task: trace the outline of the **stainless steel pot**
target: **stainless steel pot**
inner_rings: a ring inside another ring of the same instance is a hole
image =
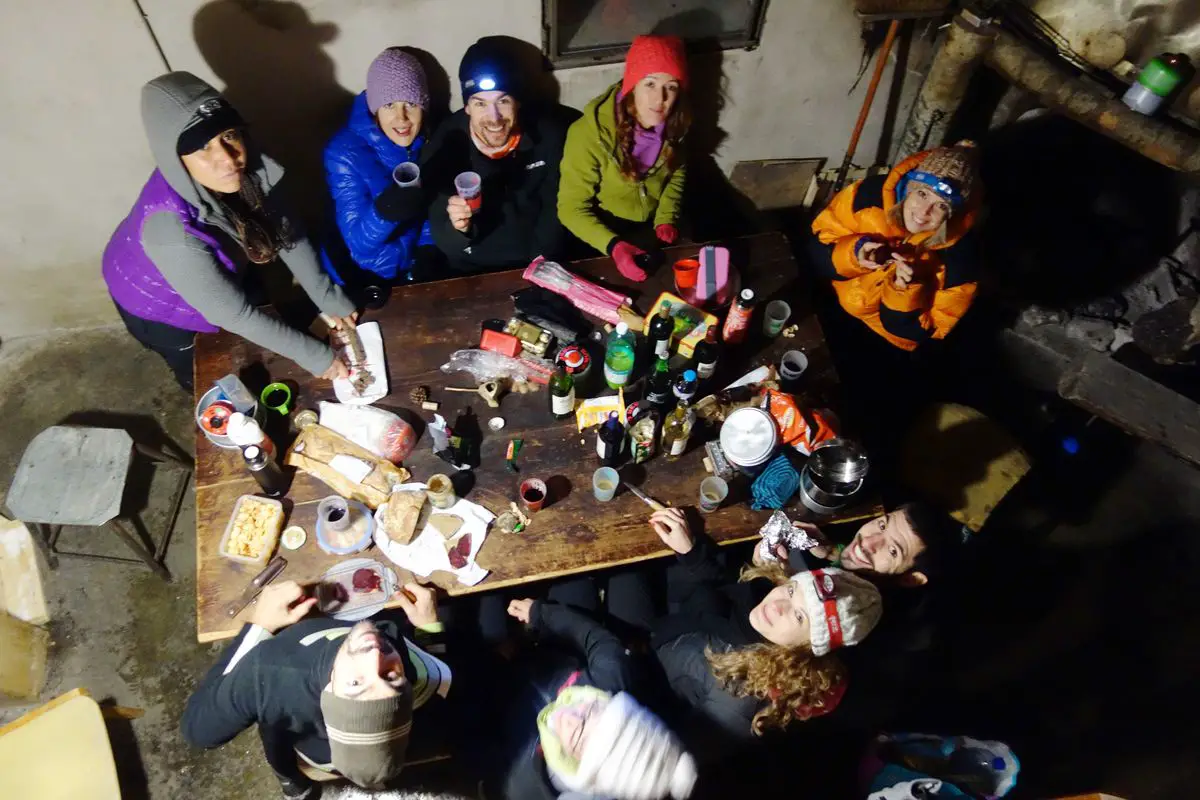
[[[800,497],[805,506],[817,514],[831,514],[846,505],[863,484],[869,468],[869,461],[865,452],[859,444],[847,439],[837,438],[817,445],[800,474]]]

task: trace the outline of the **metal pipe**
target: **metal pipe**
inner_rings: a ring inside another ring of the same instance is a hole
[[[1193,175],[1200,175],[1200,138],[1160,120],[1139,114],[1108,94],[1107,90],[1066,73],[1050,60],[1029,48],[1010,34],[1000,33],[987,56],[987,63],[1010,82],[1036,95],[1043,104],[1159,163],[1176,170]]]
[[[874,71],[848,145],[847,151],[832,190],[834,192],[840,191],[844,184],[868,116],[890,52],[900,26],[900,21],[894,18],[890,23],[883,43],[878,53]]]
[[[992,44],[996,32],[990,19],[982,18],[964,10],[954,17],[944,41],[936,54],[916,100],[913,105],[894,158],[894,162],[927,148],[941,145],[952,117],[964,99],[971,77]]]

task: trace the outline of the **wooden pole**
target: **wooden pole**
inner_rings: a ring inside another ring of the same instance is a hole
[[[874,71],[848,145],[847,151],[833,187],[833,193],[839,191],[844,184],[863,129],[867,119],[891,49],[900,26],[900,20],[894,18],[890,23],[883,43],[877,56]]]

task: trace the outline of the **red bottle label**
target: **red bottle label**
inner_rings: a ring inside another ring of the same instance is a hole
[[[723,326],[722,338],[725,342],[736,343],[743,341],[749,328],[752,315],[753,307],[745,307],[735,302],[731,306]]]

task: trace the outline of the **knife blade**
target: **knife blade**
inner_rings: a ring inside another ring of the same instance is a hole
[[[633,494],[655,510],[663,510],[666,506],[650,497],[627,481],[622,481],[623,485]]]
[[[287,566],[287,560],[281,556],[275,556],[260,573],[253,578],[238,600],[229,606],[227,613],[230,618],[235,617],[246,607],[255,600],[265,586],[272,582]]]

